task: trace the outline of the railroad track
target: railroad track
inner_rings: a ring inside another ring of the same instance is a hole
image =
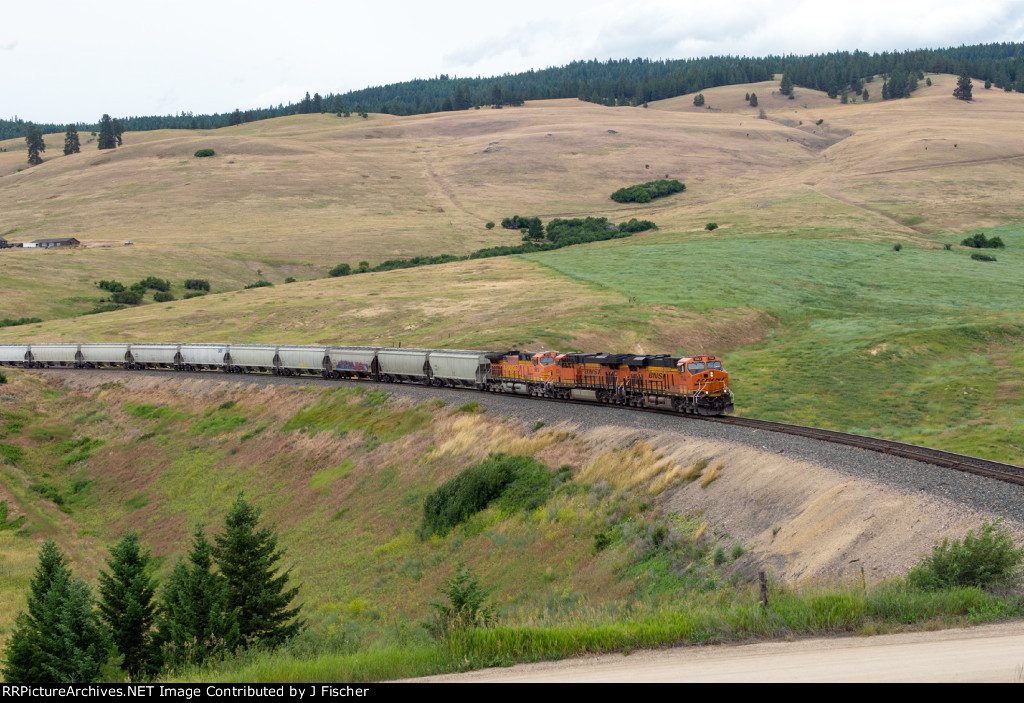
[[[700,419],[805,437],[902,457],[1018,485],[1024,485],[1024,467],[1017,466],[921,446],[872,437],[816,428],[738,417],[709,417]]]
[[[954,453],[936,449],[878,438],[830,430],[734,416],[707,416],[684,414],[658,408],[628,408],[624,406],[597,404],[583,400],[543,398],[512,394],[499,395],[552,403],[573,404],[590,407],[606,407],[671,416],[679,419],[726,424],[759,430],[793,435],[906,458],[1000,481],[1024,486],[1024,467]],[[296,383],[331,386],[341,383],[379,384],[371,380],[327,380],[316,377],[292,376],[288,377],[265,374],[224,375],[222,379],[239,381],[254,377],[292,385]],[[130,374],[146,373],[173,374],[177,377],[187,376],[205,378],[222,376],[216,372],[181,372],[165,370],[123,371]],[[469,388],[455,388],[445,387],[446,391],[490,395],[490,393]],[[432,387],[410,383],[410,387],[429,389]],[[69,369],[51,369],[46,371],[72,371]]]

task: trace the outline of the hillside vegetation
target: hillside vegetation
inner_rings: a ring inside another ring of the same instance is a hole
[[[608,108],[573,100],[532,102],[521,108],[364,119],[304,114],[211,131],[127,133],[125,145],[113,153],[86,151],[14,173],[24,154],[0,151],[0,205],[13,240],[73,234],[86,242],[115,242],[112,248],[0,252],[0,280],[10,315],[48,321],[0,329],[0,341],[110,340],[259,341],[495,348],[505,347],[720,354],[731,372],[739,413],[883,435],[1019,463],[1024,453],[1021,340],[1024,329],[1020,249],[1024,208],[1016,194],[1024,175],[1017,126],[1024,113],[1024,95],[977,87],[972,103],[952,99],[955,76],[934,75],[907,100],[845,104],[801,87],[791,101],[772,82],[707,89],[701,109],[684,97],[634,108]],[[603,216],[616,223],[635,217],[656,220],[659,230],[560,251],[324,279],[335,264],[467,252],[488,246],[519,243],[520,232],[484,226],[515,213],[542,218]],[[152,276],[170,280],[177,299],[187,278],[209,279],[212,295],[84,317],[68,317],[96,306],[100,279],[130,282]],[[686,182],[686,191],[648,203],[615,204],[607,196],[617,188],[665,178]],[[1005,241],[993,262],[973,260],[960,240],[979,233]],[[303,279],[291,285],[239,290],[261,279],[280,284],[288,277]],[[766,120],[743,98],[757,92]],[[216,148],[215,158],[190,157],[200,147]]]
[[[438,400],[416,403],[391,397],[372,386],[312,387],[258,386],[212,378],[184,380],[139,375],[110,382],[111,374],[35,374],[12,370],[4,387],[0,433],[0,546],[5,556],[0,592],[0,648],[23,604],[39,541],[52,537],[70,556],[76,575],[94,583],[108,546],[133,529],[154,553],[155,576],[164,582],[177,558],[186,552],[196,523],[216,533],[221,517],[242,492],[276,528],[310,628],[278,652],[251,652],[199,670],[173,671],[173,678],[249,681],[373,680],[637,647],[841,631],[867,634],[913,626],[979,622],[1020,614],[1019,601],[978,587],[953,585],[936,592],[883,579],[893,558],[905,560],[968,519],[907,499],[880,507],[880,521],[916,525],[903,533],[895,554],[880,555],[873,545],[879,529],[851,509],[864,503],[845,477],[829,475],[821,485],[836,516],[844,515],[839,563],[834,541],[813,546],[821,495],[809,490],[801,507],[785,477],[809,468],[758,451],[605,426],[587,431],[510,421],[482,411],[475,401],[456,407]],[[848,549],[864,556],[871,584],[863,576],[844,584],[794,586],[772,582],[770,609],[762,608],[753,572],[762,563],[781,560],[792,570],[849,562]],[[712,517],[676,510],[673,502],[730,501],[753,480],[775,484],[757,490],[763,506],[749,542],[727,533]],[[452,583],[463,576],[480,589],[489,627],[467,628],[440,616],[454,605]]]

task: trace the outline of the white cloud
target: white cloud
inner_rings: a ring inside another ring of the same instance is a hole
[[[65,0],[56,0],[46,7],[54,14],[74,21],[46,23],[46,31],[22,36],[9,28],[34,26],[36,11],[23,2],[5,9],[4,26],[0,28],[0,71],[5,81],[0,115],[18,114],[37,121],[96,120],[100,114],[137,115],[185,111],[220,112],[298,100],[306,92],[337,92],[441,74],[498,75],[594,58],[684,58],[720,54],[755,56],[852,50],[879,51],[1020,40],[1024,37],[1024,3],[1013,0],[902,0],[861,0],[852,7],[807,0],[685,2],[666,0],[605,1],[567,0],[526,0],[498,5],[460,0],[377,3],[319,2],[315,0],[228,2],[181,0],[170,6],[108,0],[101,14]]]

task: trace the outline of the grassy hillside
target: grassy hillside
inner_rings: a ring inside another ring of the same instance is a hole
[[[714,551],[719,538],[727,551],[733,544],[697,519],[669,515],[657,503],[661,492],[684,483],[683,467],[641,442],[626,450],[583,441],[560,428],[530,428],[482,413],[475,402],[456,408],[439,401],[416,405],[390,401],[384,392],[362,388],[263,388],[198,381],[178,385],[151,378],[72,389],[13,371],[0,410],[0,500],[7,505],[10,528],[0,529],[4,578],[0,587],[0,633],[7,633],[23,603],[39,541],[50,536],[71,554],[76,573],[93,580],[109,545],[126,530],[138,530],[155,555],[162,577],[186,550],[195,523],[219,532],[226,510],[240,491],[261,507],[266,521],[276,524],[315,637],[331,651],[346,651],[398,632],[417,641],[430,638],[417,624],[428,616],[439,585],[464,562],[494,591],[491,599],[502,617],[557,614],[561,609],[586,605],[601,610],[628,596],[654,596],[694,586],[700,591],[725,581],[733,557],[715,561]],[[452,534],[418,537],[425,497],[444,481],[492,454],[535,457],[548,473],[564,467],[553,492],[522,503],[505,503],[477,514]],[[661,525],[662,536],[652,544],[649,532]],[[595,548],[595,534],[605,534],[601,549]]]
[[[0,330],[0,340],[224,340],[497,348],[511,346],[721,354],[732,372],[739,413],[888,436],[1019,463],[1024,461],[1021,341],[1023,304],[1020,250],[1024,208],[1015,194],[1024,179],[1017,127],[1024,112],[1024,95],[980,90],[969,104],[951,98],[955,77],[938,75],[907,100],[847,104],[799,88],[795,101],[773,94],[774,83],[710,89],[703,109],[683,97],[641,108],[606,108],[571,100],[534,102],[522,108],[396,117],[294,116],[210,132],[131,133],[119,151],[52,158],[41,166],[15,173],[19,152],[0,153],[0,208],[16,239],[73,234],[85,240],[136,241],[138,245],[56,252],[0,251],[6,317],[65,318]],[[483,226],[510,214],[654,219],[660,229],[620,240],[546,253],[323,280],[334,263],[469,250],[518,240],[518,233]],[[174,280],[179,298],[184,277],[210,278],[215,295],[84,317],[66,317],[94,306],[101,277],[131,282],[149,274]],[[644,204],[616,204],[607,197],[615,188],[667,176],[686,182],[686,192]],[[974,230],[1000,235],[1008,245],[993,262],[974,261],[958,241]],[[272,288],[236,290],[261,276],[278,284]],[[206,145],[218,150],[213,159],[193,159],[190,153]],[[756,91],[767,120],[742,99]],[[286,275],[316,280],[279,285]]]
[[[13,370],[0,398],[0,502],[7,508],[0,525],[0,650],[23,603],[40,541],[51,536],[70,555],[75,573],[93,583],[107,550],[126,530],[136,530],[155,556],[156,576],[163,579],[186,550],[195,523],[217,534],[227,508],[241,491],[262,510],[264,523],[276,526],[310,629],[276,653],[249,653],[203,670],[175,673],[189,680],[278,681],[374,680],[603,651],[840,631],[867,634],[920,625],[932,627],[1021,615],[1019,600],[990,595],[976,588],[925,593],[881,580],[893,555],[879,555],[872,539],[885,538],[901,560],[925,550],[938,534],[961,533],[967,514],[953,516],[905,497],[878,507],[880,522],[895,525],[901,537],[894,542],[860,513],[865,497],[845,476],[828,476],[811,490],[801,464],[756,450],[607,426],[584,431],[511,421],[483,412],[475,401],[456,407],[437,400],[419,404],[391,398],[373,387],[263,387],[204,378],[181,381],[138,376],[116,381],[85,374],[46,377]],[[524,457],[533,470],[494,501],[445,533],[421,534],[426,498],[446,481],[498,455]],[[495,615],[494,627],[436,637],[434,602],[446,603],[441,587],[465,565],[478,580]],[[849,549],[864,557],[871,588],[862,573],[851,583],[793,587],[773,582],[770,609],[761,608],[753,570],[768,562],[794,569],[848,567]],[[728,534],[712,514],[679,512],[678,505],[735,501],[738,493],[759,506],[750,542]],[[830,513],[829,539],[815,539],[825,502]]]

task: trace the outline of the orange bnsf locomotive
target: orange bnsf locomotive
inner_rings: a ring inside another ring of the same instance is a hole
[[[486,389],[493,392],[517,392],[542,397],[589,400],[604,403],[637,407],[667,406],[678,412],[706,415],[728,414],[733,411],[732,394],[728,386],[728,375],[723,369],[721,360],[713,356],[686,356],[615,354],[560,353],[551,351],[538,353],[512,351],[504,353],[487,353],[491,366]]]

